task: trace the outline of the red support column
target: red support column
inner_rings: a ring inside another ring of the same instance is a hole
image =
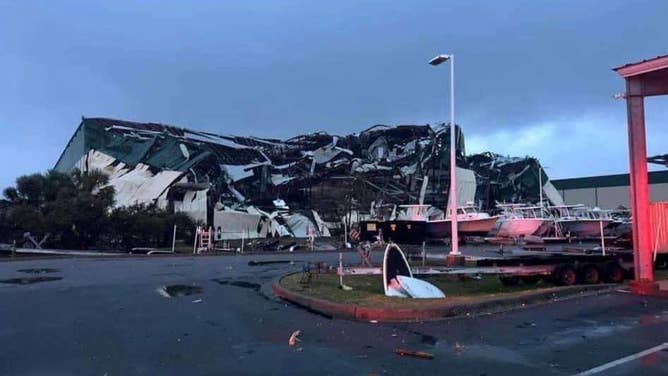
[[[627,79],[627,106],[630,170],[631,204],[634,258],[635,270],[635,280],[632,286],[635,292],[645,294],[657,288],[654,284],[652,249],[649,207],[649,194],[644,109],[644,98],[642,94],[642,81],[638,78],[632,77]]]

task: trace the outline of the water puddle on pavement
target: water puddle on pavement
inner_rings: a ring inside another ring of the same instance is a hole
[[[439,341],[440,340],[436,337],[431,335],[425,334],[419,331],[411,330],[405,330],[406,332],[420,337],[420,343],[432,346],[435,346]]]
[[[238,281],[216,278],[211,280],[221,285],[228,285],[243,288],[252,289],[256,291],[258,291],[261,287],[261,285],[257,283],[250,282],[244,281]]]
[[[180,277],[184,277],[186,276],[182,273],[172,272],[166,272],[164,273],[153,273],[152,276],[163,276]]]
[[[192,267],[193,265],[193,263],[170,263],[163,266],[168,267],[172,267],[176,268],[185,267]]]
[[[627,320],[625,321],[613,323],[614,322],[607,323],[597,322],[570,327],[560,331],[553,333],[546,338],[546,342],[556,346],[562,346],[571,345],[584,342],[586,340],[592,340],[596,338],[604,337],[625,332],[638,325],[632,320]]]
[[[203,288],[199,286],[193,285],[169,285],[157,289],[157,291],[160,295],[168,298],[186,296],[200,294],[203,292]]]
[[[51,268],[31,268],[29,269],[18,269],[17,271],[22,273],[33,274],[37,274],[56,273],[61,271],[59,269]]]
[[[519,364],[531,366],[539,366],[530,359],[513,349],[490,345],[482,344],[466,344],[463,348],[461,355],[467,358],[474,359],[485,359],[513,364]]]
[[[435,337],[430,335],[420,334],[421,336],[420,342],[424,344],[430,345],[433,346],[438,342],[438,339]]]
[[[25,277],[15,278],[0,280],[0,283],[7,284],[24,285],[37,283],[42,282],[54,281],[64,279],[61,277],[49,277],[43,276],[45,277]]]
[[[258,261],[252,260],[248,262],[249,267],[250,266],[257,266],[275,264],[294,264],[294,261],[288,260],[274,260]]]

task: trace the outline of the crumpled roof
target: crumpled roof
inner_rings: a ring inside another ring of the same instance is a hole
[[[142,123],[103,118],[84,118],[56,165],[56,169],[63,171],[73,168],[90,150],[97,150],[129,166],[145,165],[155,174],[161,171],[178,171],[182,177],[171,187],[208,186],[216,199],[231,207],[271,205],[271,201],[277,197],[284,198],[290,206],[302,209],[316,208],[326,220],[333,217],[325,206],[334,206],[339,213],[343,207],[368,209],[371,200],[400,203],[416,203],[423,184],[427,184],[425,202],[444,209],[447,201],[450,125],[376,125],[360,132],[342,136],[319,132],[297,136],[284,140],[216,134],[155,123]],[[466,156],[464,135],[457,126],[457,166],[475,171],[477,187],[476,201],[482,202],[484,208],[495,201],[514,201],[533,198],[538,195],[537,181],[538,161],[532,158],[511,158],[489,153]]]
[[[511,203],[520,202],[524,203],[533,202],[538,202],[540,194],[539,186],[540,180],[538,175],[542,173],[542,181],[544,186],[548,184],[549,179],[536,158],[530,157],[513,157],[505,156],[491,152],[484,152],[466,157],[467,167],[471,169],[476,173],[477,188],[476,193],[476,202],[481,202],[484,209],[493,209],[496,202],[506,202]],[[553,201],[552,204],[559,204],[559,198],[547,194],[543,199]]]

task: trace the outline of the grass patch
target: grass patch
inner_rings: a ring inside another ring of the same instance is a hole
[[[280,282],[283,287],[301,294],[316,298],[340,303],[379,307],[390,305],[397,308],[406,307],[427,306],[437,303],[442,303],[443,299],[406,299],[385,297],[382,282],[382,276],[344,276],[344,283],[354,289],[350,291],[339,289],[339,277],[335,274],[323,274],[315,276],[307,287],[299,283],[302,273],[297,273],[284,277]],[[464,303],[481,299],[532,290],[551,288],[555,286],[549,282],[541,281],[533,285],[520,284],[516,286],[503,286],[497,276],[484,276],[479,280],[470,279],[460,280],[456,277],[442,275],[425,277],[423,279],[439,287],[446,295],[448,302]]]

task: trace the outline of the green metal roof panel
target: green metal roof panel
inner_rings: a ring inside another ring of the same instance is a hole
[[[180,141],[172,137],[158,136],[144,158],[143,163],[159,168],[184,171],[191,167],[193,163],[189,163],[190,158],[187,159],[181,150]],[[201,153],[201,149],[196,145],[191,144],[183,146],[189,155],[195,156]]]
[[[114,132],[109,132],[103,124],[100,124],[93,119],[85,119],[83,122],[84,126],[85,140],[85,150],[95,149],[103,152],[130,165],[135,165],[143,161],[144,157],[155,142],[156,135],[149,136],[136,134],[132,135],[125,135]]]
[[[82,125],[81,123],[69,141],[55,165],[54,169],[61,172],[66,172],[71,170],[80,160],[82,155],[86,152],[85,147],[85,136]]]

